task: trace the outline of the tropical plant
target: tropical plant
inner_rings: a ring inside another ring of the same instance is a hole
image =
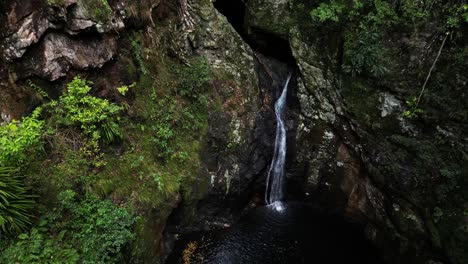
[[[1,253],[0,260],[1,263],[17,263],[40,264],[71,264],[78,263],[79,257],[77,250],[72,247],[65,238],[66,230],[59,232],[57,236],[52,236],[46,232],[47,230],[42,224],[37,228],[32,228],[30,232],[19,235],[17,241],[9,246]]]
[[[397,17],[396,13],[390,4],[385,1],[379,0],[366,1],[354,0],[352,2],[343,0],[332,0],[323,2],[310,12],[312,19],[320,25],[325,25],[341,32],[344,37],[344,48],[343,55],[344,70],[353,75],[360,75],[364,74],[373,77],[378,77],[387,72],[386,49],[381,43],[382,35],[382,30],[391,26],[396,23]]]
[[[14,120],[6,125],[0,126],[0,166],[7,166],[20,167],[28,160],[29,154],[42,148],[41,139],[44,122],[38,119],[42,109],[37,107],[30,116],[24,118],[20,121],[16,121]]]
[[[28,194],[28,190],[16,174],[17,170],[6,167],[0,167],[0,231],[7,234],[23,231],[31,224],[31,216],[30,211],[33,207],[34,203],[33,196]]]
[[[66,224],[66,228],[71,231],[71,243],[75,245],[81,253],[82,257],[82,263],[116,263],[122,256],[122,249],[136,237],[131,229],[137,218],[127,209],[118,207],[108,200],[100,200],[96,197],[92,195],[87,195],[82,201],[76,201],[75,194],[72,190],[68,190],[58,195],[61,202],[61,207],[65,215],[69,214],[73,218]]]
[[[0,263],[71,263],[120,263],[125,247],[136,237],[131,228],[138,218],[128,209],[116,206],[110,200],[102,200],[92,195],[88,194],[80,198],[73,190],[65,190],[58,194],[58,202],[55,207],[42,215],[37,224],[28,232],[19,235],[17,241],[12,241],[5,246],[3,252],[0,252]]]
[[[84,134],[90,137],[95,145],[101,138],[108,142],[118,141],[123,137],[118,122],[119,120],[118,115],[122,109],[121,107],[108,101],[108,100],[95,97],[89,94],[91,90],[90,86],[92,83],[77,76],[67,86],[67,91],[59,98],[58,102],[54,101],[49,104],[57,118],[57,122],[59,125],[80,127]]]

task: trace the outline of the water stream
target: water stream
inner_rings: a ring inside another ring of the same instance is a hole
[[[167,263],[238,264],[284,264],[295,263],[299,264],[318,263],[326,264],[339,263],[382,264],[373,247],[366,240],[361,227],[340,216],[328,213],[319,208],[301,202],[285,201],[284,178],[287,146],[286,141],[287,130],[285,125],[288,87],[292,77],[291,73],[285,82],[280,96],[275,103],[275,112],[277,121],[274,153],[267,177],[265,198],[267,206],[260,206],[244,214],[236,224],[227,229],[213,230],[206,233],[194,234],[196,238],[189,238],[169,259]],[[190,241],[199,241],[193,245],[201,246],[196,253],[187,249]]]
[[[267,204],[277,204],[276,208],[279,209],[281,208],[280,204],[283,198],[283,185],[284,171],[286,156],[286,137],[285,116],[285,112],[287,108],[287,93],[290,80],[291,80],[292,74],[290,74],[287,79],[280,97],[275,104],[275,111],[277,122],[274,154],[267,178],[265,199]]]

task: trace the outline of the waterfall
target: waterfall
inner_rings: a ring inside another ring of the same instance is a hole
[[[265,199],[267,204],[272,204],[276,202],[280,203],[283,198],[283,183],[286,154],[286,130],[284,122],[286,107],[287,107],[286,100],[288,87],[292,74],[290,74],[287,79],[280,97],[275,104],[275,111],[277,122],[275,144],[273,157],[268,174],[266,185],[266,190]],[[281,208],[281,205],[276,206]]]

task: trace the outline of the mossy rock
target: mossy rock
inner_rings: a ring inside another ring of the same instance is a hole
[[[100,22],[104,23],[110,21],[110,20],[112,16],[112,9],[107,0],[79,0],[79,4],[84,8],[85,14],[86,15],[95,20],[97,21],[95,22]],[[55,1],[62,1],[60,0],[52,0]]]

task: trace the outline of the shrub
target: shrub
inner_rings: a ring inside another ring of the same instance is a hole
[[[423,110],[418,108],[417,105],[417,97],[413,96],[411,99],[406,101],[406,103],[408,110],[404,111],[402,115],[406,118],[413,119],[417,117],[418,117],[419,114],[423,113]]]
[[[397,23],[398,17],[395,10],[388,2],[381,0],[364,1],[358,0],[353,0],[352,2],[341,0],[334,0],[327,2],[323,2],[317,7],[310,12],[312,18],[319,26],[323,25],[331,27],[340,32],[344,35],[344,53],[343,61],[345,71],[353,75],[365,74],[371,77],[379,77],[387,72],[387,55],[386,49],[382,43],[382,32]]]
[[[25,164],[28,159],[30,159],[31,153],[41,149],[42,148],[41,139],[44,122],[38,119],[41,112],[41,108],[37,108],[30,116],[24,118],[20,121],[13,121],[0,127],[0,166],[8,166],[19,167]]]
[[[331,3],[320,3],[320,5],[315,9],[311,11],[310,15],[314,18],[321,22],[331,21],[335,22],[339,22],[342,14],[345,8],[346,7],[344,3],[333,1],[329,2]]]
[[[179,66],[173,67],[174,75],[176,76],[177,84],[177,92],[181,95],[185,97],[192,98],[197,98],[204,92],[206,87],[209,83],[211,79],[210,74],[210,68],[205,58],[201,57],[194,57],[190,62],[190,66]]]
[[[386,50],[380,42],[380,34],[376,31],[360,31],[362,32],[351,33],[348,37],[345,47],[345,61],[344,70],[351,75],[355,75],[366,74],[370,76],[381,76],[387,72]],[[355,36],[359,33],[359,37]]]
[[[117,116],[122,109],[121,107],[111,103],[107,100],[88,95],[92,87],[88,86],[92,83],[82,79],[77,75],[67,86],[68,90],[60,97],[56,112],[64,114],[59,121],[65,125],[75,125],[80,126],[83,131],[87,134],[91,134],[104,126],[113,126],[117,121]]]
[[[166,95],[159,94],[153,89],[150,99],[152,100],[146,104],[152,106],[148,114],[151,120],[149,128],[152,133],[151,142],[155,147],[157,157],[166,160],[186,161],[188,153],[182,150],[186,147],[183,146],[186,135],[192,135],[204,128],[206,121],[206,110],[208,102],[206,95],[207,86],[210,82],[210,68],[205,58],[200,57],[195,57],[190,60],[189,66],[172,63],[167,73],[172,81],[163,83],[169,86],[167,93],[171,93],[174,95]]]
[[[132,228],[137,219],[129,210],[115,206],[110,200],[100,200],[95,196],[87,194],[83,199],[79,200],[75,192],[70,189],[59,193],[57,206],[50,210],[41,217],[38,226],[32,228],[30,232],[20,235],[17,241],[7,246],[4,251],[0,253],[0,263],[7,263],[61,263],[116,263],[121,261],[123,249],[135,238]]]
[[[60,97],[58,101],[52,101],[49,105],[52,110],[58,124],[64,126],[70,126],[79,127],[82,131],[90,140],[90,145],[94,150],[98,150],[98,141],[102,139],[107,142],[117,141],[122,139],[122,134],[118,122],[119,120],[118,115],[123,108],[106,100],[89,95],[91,82],[84,80],[77,76],[67,86],[67,91]]]
[[[33,208],[34,203],[32,196],[27,193],[27,189],[22,182],[15,174],[16,171],[11,168],[0,167],[0,228],[2,232],[9,234],[16,232],[23,231],[31,224],[30,220],[31,216],[29,212]]]
[[[42,226],[38,228],[32,228],[30,232],[19,235],[16,243],[12,244],[3,251],[0,258],[0,263],[19,263],[42,264],[42,263],[49,264],[69,264],[78,263],[79,257],[78,253],[68,242],[65,238],[66,231],[62,231],[56,236],[52,236],[46,232],[48,230]]]
[[[67,212],[71,214],[71,218],[65,225],[69,231],[70,229],[71,243],[76,246],[81,254],[82,263],[114,263],[121,259],[123,248],[136,237],[131,229],[137,218],[126,209],[115,206],[111,201],[105,200],[100,200],[96,197],[92,195],[87,195],[81,202],[76,202],[74,192],[69,190],[64,192],[60,195],[62,208]]]

